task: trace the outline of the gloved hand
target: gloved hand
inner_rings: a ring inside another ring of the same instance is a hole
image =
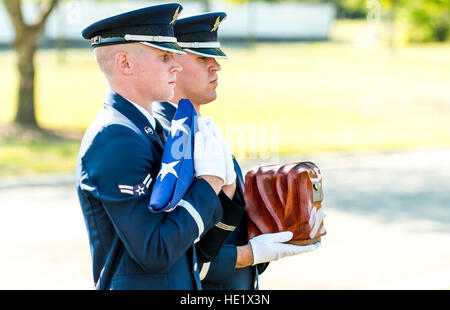
[[[230,147],[228,143],[224,138],[220,129],[215,124],[213,120],[209,116],[203,117],[206,125],[210,128],[210,130],[214,132],[214,136],[221,141],[223,153],[226,161],[226,177],[224,181],[224,185],[230,185],[234,183],[236,179],[236,173],[234,167],[233,159]]]
[[[207,126],[202,118],[198,118],[198,126],[199,130],[195,133],[194,140],[194,172],[197,177],[205,175],[215,176],[225,180],[226,178],[226,161],[224,155],[221,141],[215,137],[214,132]]]
[[[293,233],[289,231],[282,232],[263,234],[252,238],[249,242],[252,248],[254,260],[253,265],[277,260],[277,259],[298,254],[312,251],[316,249],[320,246],[320,242],[313,244],[305,246],[295,245],[282,243],[288,241],[292,239]]]

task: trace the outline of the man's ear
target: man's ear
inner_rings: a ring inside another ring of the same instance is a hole
[[[130,61],[130,55],[126,52],[121,51],[123,52],[118,52],[115,56],[115,64],[116,68],[121,74],[126,75],[131,75],[132,73]]]

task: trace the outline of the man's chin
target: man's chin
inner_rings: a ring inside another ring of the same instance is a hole
[[[205,98],[201,104],[200,102],[200,105],[204,105],[209,103],[213,101],[217,98],[217,95],[215,94],[212,96],[207,97],[209,98]]]
[[[217,96],[216,90],[214,90],[210,92],[208,97],[207,99],[207,103],[209,103],[215,100],[216,100]]]
[[[161,96],[158,101],[161,102],[167,101],[171,101],[174,97],[174,90],[172,89],[168,91],[165,95],[166,96]]]

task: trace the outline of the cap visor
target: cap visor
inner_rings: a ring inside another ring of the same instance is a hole
[[[186,48],[183,50],[195,54],[206,57],[221,58],[228,58],[226,54],[219,48]]]
[[[185,54],[185,53],[181,47],[176,43],[168,42],[150,42],[142,41],[144,42],[139,42],[141,43],[148,46],[158,49],[174,53],[181,54]]]

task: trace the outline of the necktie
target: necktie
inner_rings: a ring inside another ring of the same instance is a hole
[[[156,123],[155,128],[156,126],[155,130],[158,136],[161,140],[164,145],[166,142],[166,138],[163,127],[157,119],[155,119]]]

